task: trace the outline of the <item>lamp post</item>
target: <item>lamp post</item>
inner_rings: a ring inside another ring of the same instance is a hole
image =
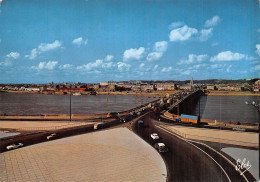
[[[70,86],[70,122],[71,120],[71,84]]]

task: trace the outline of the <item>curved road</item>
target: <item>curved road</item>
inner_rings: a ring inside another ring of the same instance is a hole
[[[219,167],[218,166],[214,160],[197,148],[189,143],[181,139],[158,128],[154,124],[153,113],[149,113],[142,118],[144,122],[144,128],[138,128],[136,121],[133,127],[134,131],[142,138],[146,141],[153,146],[158,142],[164,142],[169,149],[168,153],[161,153],[161,157],[162,156],[167,166],[168,172],[168,181],[217,181],[225,182],[226,181],[245,181],[243,177],[236,171],[234,167],[224,160],[222,160]],[[149,135],[154,132],[157,133],[160,137],[159,141],[154,141]],[[220,168],[220,165],[225,171],[225,172]]]

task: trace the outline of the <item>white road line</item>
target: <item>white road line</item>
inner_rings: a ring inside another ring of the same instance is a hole
[[[168,133],[174,135],[179,138],[188,143],[192,145],[203,152],[204,153],[209,157],[219,166],[226,176],[229,182],[231,182],[231,181],[227,173],[226,172],[218,162],[214,159],[207,153],[195,145],[183,138],[178,136],[171,132],[157,125],[155,126],[159,128],[162,130],[163,130]]]
[[[171,134],[172,134],[181,139],[188,142],[192,142],[197,143],[203,145],[207,147],[213,151],[215,152],[222,157],[227,161],[235,168],[237,166],[226,157],[222,154],[211,147],[207,145],[204,143],[203,143],[196,141],[188,139],[178,136],[172,132],[169,131],[165,129],[160,126],[157,125],[157,127],[159,127],[163,130]],[[247,178],[246,178],[244,174],[242,174],[243,177],[246,182],[249,182]],[[241,174],[242,173],[241,170],[238,169],[238,172]]]

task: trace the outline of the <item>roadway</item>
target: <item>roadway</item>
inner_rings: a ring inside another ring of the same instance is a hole
[[[133,126],[133,130],[142,138],[151,145],[154,146],[155,143],[160,142],[164,142],[169,149],[168,153],[160,153],[166,164],[168,172],[168,176],[167,181],[222,181],[220,182],[229,181],[245,181],[245,179],[235,170],[234,166],[230,165],[227,161],[223,159],[219,156],[213,156],[214,160],[205,153],[193,145],[175,136],[156,127],[153,113],[149,113],[142,118],[144,122],[144,128],[138,128],[136,121]],[[149,135],[154,132],[157,133],[160,137],[159,141],[154,141]],[[210,151],[206,151],[208,152],[213,155]]]

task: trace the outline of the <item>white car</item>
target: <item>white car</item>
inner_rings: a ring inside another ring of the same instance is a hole
[[[156,142],[155,147],[159,152],[168,152],[168,149],[164,143],[157,143]]]
[[[48,137],[47,135],[47,140],[49,140],[55,137],[56,135],[56,133],[54,133],[50,135]]]
[[[21,143],[17,143],[19,144],[12,144],[6,147],[7,150],[16,149],[23,146],[23,144]]]
[[[157,133],[153,133],[152,132],[151,137],[153,140],[159,139],[159,137]]]

